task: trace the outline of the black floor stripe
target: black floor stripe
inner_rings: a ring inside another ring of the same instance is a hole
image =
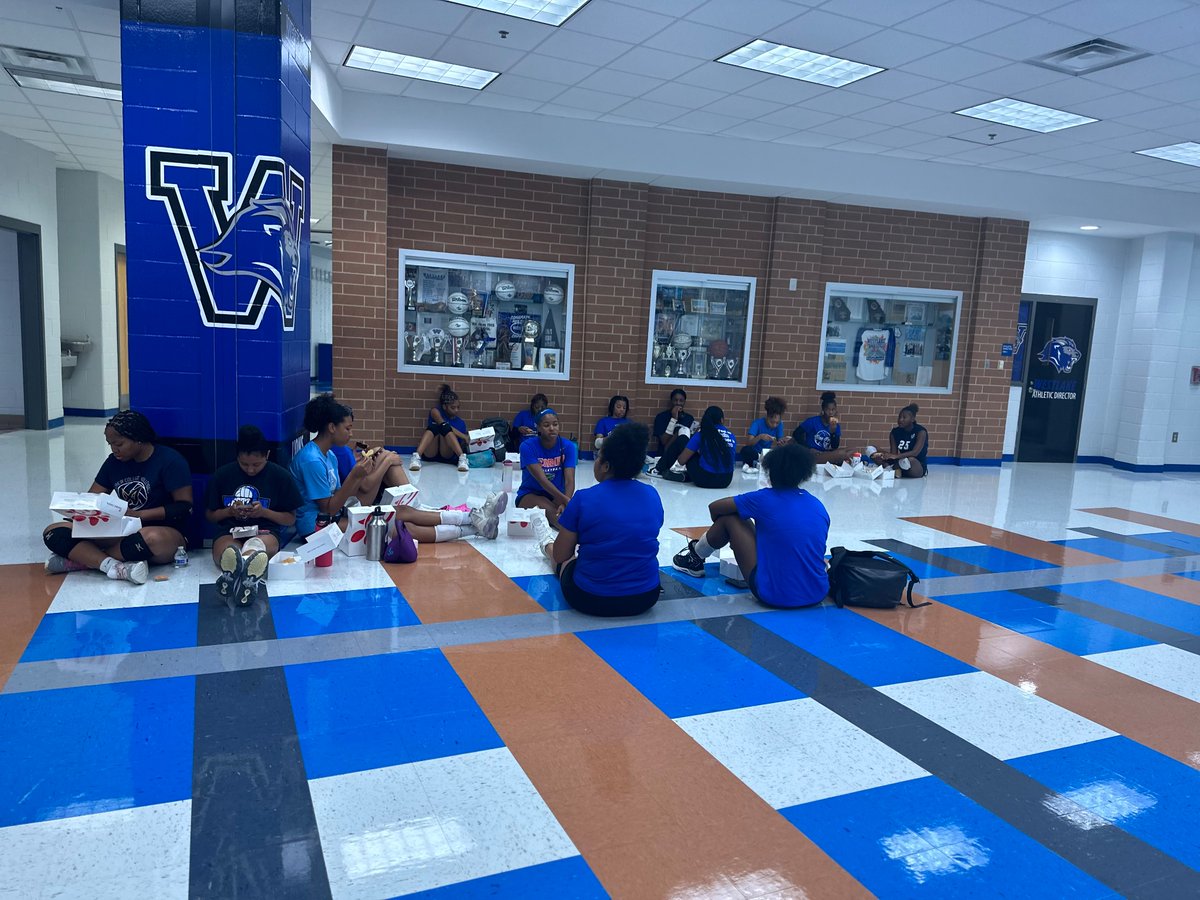
[[[1116,533],[1093,527],[1080,527],[1069,529],[1072,531],[1106,539],[1159,553],[1166,557],[1184,557],[1197,555],[1195,551],[1184,549],[1147,539],[1144,535],[1128,535]]]
[[[760,666],[904,756],[1100,882],[1130,898],[1200,896],[1200,872],[1113,825],[1096,825],[1086,830],[1048,809],[1047,802],[1060,796],[1052,790],[898,702],[747,618],[737,616],[699,620],[694,623]]]
[[[284,672],[278,667],[201,675],[196,678],[195,725],[191,819],[190,898],[262,897],[329,898],[331,892]],[[272,640],[276,635],[266,593],[247,609],[230,609],[210,584],[200,588],[198,646]]]
[[[1200,636],[1082,599],[1077,598],[1048,587],[1012,588],[1010,592],[1045,604],[1072,612],[1092,620],[1136,634],[1154,642],[1166,644],[1196,654],[1200,654]],[[1061,591],[1070,591],[1070,584],[1062,585]]]
[[[884,550],[924,562],[955,575],[972,575],[989,574],[990,570],[977,565],[953,558],[937,552],[893,539],[867,540],[867,542]]]

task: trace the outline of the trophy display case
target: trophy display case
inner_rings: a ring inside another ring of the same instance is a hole
[[[951,394],[962,298],[962,292],[828,283],[826,289],[817,389],[904,393]]]
[[[567,380],[569,375],[574,265],[404,250],[400,251],[399,371],[443,374],[456,370],[474,376]]]
[[[729,276],[655,270],[653,274],[645,381],[650,384],[681,385],[689,381],[718,381],[729,387],[746,387],[756,283],[755,277]]]

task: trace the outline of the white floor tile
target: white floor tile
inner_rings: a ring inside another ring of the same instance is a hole
[[[984,672],[974,672],[965,674],[885,686],[877,689],[1001,760],[1075,745],[1114,736],[1114,732]]]
[[[769,804],[777,809],[926,776],[926,771],[813,700],[808,698],[682,718],[675,721],[694,739]]]
[[[1094,654],[1085,658],[1140,680],[1200,703],[1200,656],[1172,646],[1162,644]]]
[[[178,569],[170,566],[150,567],[150,579],[143,585],[135,585],[125,581],[116,581],[97,571],[74,572],[64,576],[48,612],[53,613],[154,606],[183,603],[194,603],[198,601],[198,585],[214,581],[219,572],[205,551],[195,551],[190,566]],[[166,577],[166,581],[155,581],[155,576]]]
[[[506,747],[492,750],[312,780],[310,785],[332,890],[336,900],[378,898],[423,890],[572,856],[578,852]]]
[[[0,898],[18,900],[79,898],[83,900],[122,900],[127,897],[166,900],[189,897],[190,800],[0,828]]]

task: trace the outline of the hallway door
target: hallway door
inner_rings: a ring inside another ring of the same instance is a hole
[[[1073,463],[1076,457],[1090,354],[1095,300],[1078,298],[1026,295],[1021,300],[1033,302],[1025,344],[1026,369],[1015,457],[1016,461]]]

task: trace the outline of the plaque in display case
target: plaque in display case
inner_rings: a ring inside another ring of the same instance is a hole
[[[400,252],[399,264],[401,275],[398,371],[444,374],[454,371],[473,376],[567,380],[569,375],[574,265],[407,250]]]
[[[931,394],[951,394],[962,297],[962,292],[829,283],[826,291],[817,388],[842,391],[919,392]]]
[[[646,383],[676,385],[689,381],[719,381],[730,387],[746,387],[756,281],[754,277],[716,275],[654,270],[652,283],[646,377]]]

